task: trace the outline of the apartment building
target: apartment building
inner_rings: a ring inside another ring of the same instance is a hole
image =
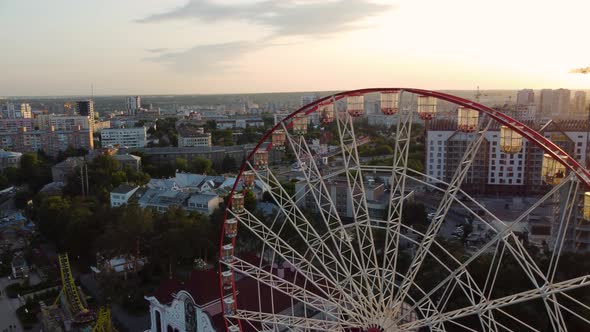
[[[547,189],[541,178],[541,170],[544,151],[524,139],[521,151],[514,154],[504,153],[500,148],[500,124],[494,124],[486,134],[483,142],[463,183],[463,189],[477,194],[508,192],[518,194],[541,192]],[[440,181],[449,182],[458,166],[470,141],[474,139],[475,134],[458,132],[456,128],[456,121],[450,120],[434,120],[429,123],[427,128],[425,160],[427,179],[430,183],[436,183]],[[546,123],[526,122],[528,126],[539,132],[569,153],[578,161],[584,162],[586,158],[587,130],[585,121],[568,120],[566,121],[550,121]]]
[[[38,152],[40,149],[50,156],[57,156],[60,151],[65,151],[68,147],[81,148],[89,150],[93,149],[93,139],[92,132],[88,129],[83,129],[77,126],[68,130],[56,130],[52,127],[47,130],[31,130],[25,126],[18,129],[18,131],[0,132],[0,149],[22,152]]]
[[[101,140],[103,146],[116,145],[123,147],[134,148],[141,148],[146,146],[147,140],[147,132],[145,127],[137,127],[133,128],[117,128],[103,129],[101,132]]]
[[[178,147],[210,147],[212,144],[211,133],[205,133],[202,127],[197,128],[192,126],[186,125],[177,127],[178,137]]]

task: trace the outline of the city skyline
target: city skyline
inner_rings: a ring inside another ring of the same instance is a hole
[[[89,95],[92,84],[96,95],[133,94],[199,94],[342,90],[368,86],[412,86],[422,88],[454,90],[473,89],[478,85],[486,89],[554,88],[583,89],[588,88],[588,76],[570,73],[571,68],[587,67],[588,46],[581,42],[577,31],[584,31],[584,19],[590,4],[574,0],[562,2],[559,6],[528,1],[512,2],[477,3],[461,0],[442,3],[434,1],[377,1],[365,0],[317,1],[245,1],[239,3],[218,0],[166,1],[95,1],[82,3],[64,0],[45,3],[23,1],[0,4],[0,40],[6,47],[0,67],[4,75],[0,88],[1,96]]]

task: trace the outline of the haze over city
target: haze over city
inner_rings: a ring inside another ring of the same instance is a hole
[[[350,89],[362,86],[390,86],[403,81],[405,86],[439,89],[472,89],[478,85],[488,89],[557,88],[583,89],[588,85],[587,77],[569,73],[570,69],[588,66],[590,47],[578,32],[585,31],[590,2],[583,0],[551,1],[439,1],[379,0],[306,1],[138,0],[74,1],[70,0],[38,1],[0,1],[0,38],[4,51],[0,57],[0,95],[88,95],[92,83],[97,95],[120,94],[173,94],[299,91]]]

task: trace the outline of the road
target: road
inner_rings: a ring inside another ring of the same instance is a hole
[[[455,230],[457,226],[465,223],[465,215],[459,213],[455,210],[450,208],[439,231],[439,235],[446,238],[450,238]],[[417,195],[416,200],[424,204],[428,213],[435,212],[438,207],[441,198],[424,195]]]
[[[16,315],[16,309],[23,304],[20,299],[11,299],[7,297],[4,290],[6,286],[15,282],[14,280],[10,280],[6,277],[0,279],[0,289],[2,290],[2,294],[0,297],[0,331],[3,331],[4,329],[8,329],[9,325],[16,325],[16,329],[8,330],[9,331],[24,331]]]

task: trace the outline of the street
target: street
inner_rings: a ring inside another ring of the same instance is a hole
[[[5,328],[9,331],[24,331],[21,326],[19,321],[16,315],[16,309],[23,304],[19,298],[11,299],[7,297],[4,290],[6,286],[16,281],[10,280],[6,277],[3,278],[0,278],[0,289],[2,290],[2,294],[0,296],[0,331],[4,331]],[[10,325],[16,325],[16,329],[13,328],[12,330],[8,329]],[[31,330],[36,332],[36,329]]]

